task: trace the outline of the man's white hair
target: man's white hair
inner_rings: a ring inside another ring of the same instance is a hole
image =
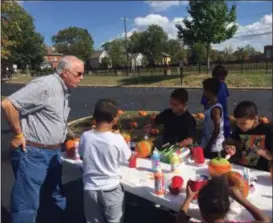
[[[56,68],[57,73],[60,74],[63,70],[64,69],[71,69],[72,65],[72,62],[75,61],[83,63],[83,61],[82,61],[78,58],[74,56],[64,56],[59,62]]]

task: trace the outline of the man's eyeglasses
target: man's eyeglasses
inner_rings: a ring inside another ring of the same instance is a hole
[[[70,70],[68,71],[78,77],[80,77],[84,75],[84,73],[80,72],[76,72],[78,73],[73,72]]]

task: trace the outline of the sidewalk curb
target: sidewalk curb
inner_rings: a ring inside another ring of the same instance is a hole
[[[167,88],[171,89],[178,88],[183,88],[181,87],[188,89],[200,90],[203,88],[201,87],[186,86],[176,85],[136,85],[99,85],[91,84],[88,84],[84,85],[79,85],[78,88],[83,87],[92,87],[107,88],[105,87],[112,88]],[[249,91],[254,90],[261,91],[271,91],[273,88],[273,87],[234,87],[228,86],[228,89],[233,90],[240,90]],[[8,84],[27,84],[24,82],[19,82],[13,83],[15,82],[11,82]]]

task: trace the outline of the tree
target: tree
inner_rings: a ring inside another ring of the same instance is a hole
[[[218,1],[210,0],[190,0],[189,3],[188,13],[190,14],[191,18],[184,19],[185,29],[182,25],[178,24],[176,26],[178,30],[178,37],[184,41],[184,43],[190,46],[197,42],[205,43],[207,50],[207,59],[208,73],[209,71],[209,55],[210,45],[220,43],[233,37],[239,27],[235,24],[236,18],[236,6],[232,5],[231,9],[229,9],[227,3],[223,0],[216,0]]]
[[[111,61],[109,57],[107,56],[105,57],[103,57],[101,61],[101,64],[100,64],[103,69],[105,69],[105,75],[106,73],[107,68],[108,69],[111,64]]]
[[[146,31],[142,32],[139,39],[140,43],[140,45],[139,43],[141,53],[146,56],[147,60],[148,60],[150,65],[154,65],[157,60],[161,60],[161,54],[166,48],[166,44],[168,40],[168,36],[167,35],[161,27],[157,25],[150,25]]]
[[[197,64],[204,62],[206,59],[206,46],[203,44],[199,42],[195,43],[189,47],[189,60],[192,62],[199,63]]]
[[[126,52],[125,47],[124,40],[118,39],[114,39],[116,40],[111,41],[108,46],[108,51],[109,59],[111,60],[113,69],[114,69],[114,72],[117,73],[117,69],[121,66],[127,65],[126,64]]]
[[[142,37],[143,33],[141,32],[133,32],[133,33],[130,37],[128,42],[128,46],[129,52],[133,54],[136,53],[140,53],[142,51],[141,46],[142,42],[141,42],[143,38]]]
[[[183,59],[184,60],[186,54],[184,49],[183,49],[179,40],[171,39],[169,41],[168,39],[167,46],[167,53],[171,55],[171,60],[173,63],[177,63]]]
[[[1,51],[2,55],[2,63],[11,64],[15,63],[22,65],[20,66],[31,65],[33,68],[38,66],[43,60],[45,49],[43,41],[43,37],[35,31],[35,27],[33,23],[33,18],[15,1],[2,1],[1,5],[2,7],[1,21],[2,29],[2,37],[1,35],[2,43]]]
[[[90,57],[93,51],[93,46],[94,42],[92,38],[87,29],[85,29],[77,27],[69,27],[67,28],[59,31],[56,35],[52,37],[52,41],[54,46],[59,53],[62,53],[68,55],[72,55],[76,56],[84,61],[87,61]]]

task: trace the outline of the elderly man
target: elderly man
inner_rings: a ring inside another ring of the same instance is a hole
[[[73,56],[66,56],[61,59],[54,74],[34,79],[27,85],[5,99],[2,103],[2,108],[11,127],[14,135],[11,141],[11,160],[12,166],[15,176],[15,182],[11,196],[11,217],[13,223],[35,223],[38,209],[40,214],[45,213],[48,218],[45,222],[56,223],[62,222],[63,213],[66,206],[66,201],[61,190],[61,181],[62,169],[60,156],[61,154],[61,146],[65,139],[67,131],[67,121],[70,109],[68,103],[69,89],[77,86],[83,78],[84,64],[81,60]]]

